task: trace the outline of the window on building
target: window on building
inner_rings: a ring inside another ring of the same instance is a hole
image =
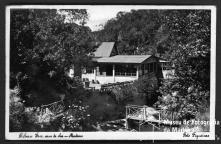
[[[115,75],[118,76],[136,76],[136,70],[137,70],[135,65],[129,64],[124,65],[126,64],[116,64],[115,67]]]

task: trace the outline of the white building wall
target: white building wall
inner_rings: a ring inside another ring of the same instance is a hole
[[[96,80],[95,73],[85,73],[87,74],[82,74],[82,79],[85,78],[87,78],[89,81]]]
[[[114,79],[113,76],[96,76],[96,80],[99,81],[100,85],[101,84],[114,83]]]
[[[95,82],[95,80],[99,81],[100,84],[114,83],[119,82],[132,81],[137,79],[137,77],[135,76],[115,76],[115,78],[112,76],[96,76],[95,78],[95,74],[82,74],[82,78],[86,78],[90,81],[94,80]]]
[[[118,82],[132,81],[136,80],[138,78],[135,76],[115,76],[115,81]]]
[[[132,81],[137,79],[136,76],[131,76],[133,77],[127,76],[115,76],[115,78],[112,76],[96,76],[96,78],[99,82],[101,84],[114,83],[119,82]]]
[[[114,83],[119,82],[132,81],[137,79],[137,76],[114,76],[116,77],[110,76],[95,76],[95,73],[91,73],[93,74],[82,74],[82,78],[86,78],[90,81],[94,80],[95,81],[97,80],[101,84]],[[174,70],[162,70],[164,80],[165,79],[172,78],[173,74],[174,74]]]

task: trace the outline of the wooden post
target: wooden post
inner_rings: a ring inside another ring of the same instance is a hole
[[[96,82],[96,74],[97,76],[96,68],[94,68],[94,78]]]
[[[115,65],[113,63],[113,82],[115,82]]]
[[[98,75],[99,77],[100,73],[99,66],[97,66],[96,69],[96,75]]]
[[[159,114],[159,120],[161,124],[161,110]]]
[[[137,67],[136,76],[137,80],[139,77],[139,65]]]
[[[140,125],[141,127],[140,121],[139,119],[139,132],[140,130]]]
[[[147,119],[146,116],[146,108],[144,106],[144,119],[146,120]]]
[[[126,105],[126,120],[125,121],[126,125],[126,129],[128,129],[128,107]]]

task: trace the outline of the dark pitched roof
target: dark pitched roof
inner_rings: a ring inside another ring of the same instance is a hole
[[[110,57],[106,57],[97,59],[97,62],[100,63],[141,63],[145,61],[147,59],[151,57],[151,55],[115,55],[117,56]]]
[[[94,56],[97,57],[110,57],[112,51],[114,47],[115,42],[102,42],[101,44],[94,53]]]

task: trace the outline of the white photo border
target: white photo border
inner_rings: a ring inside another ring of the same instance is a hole
[[[215,113],[216,91],[216,16],[217,12],[216,10],[216,6],[212,5],[152,5],[12,5],[10,6],[6,6],[5,10],[6,14],[6,21],[5,25],[6,27],[5,32],[6,40],[5,38],[6,48],[6,72],[5,70],[6,78],[6,84],[5,91],[6,89],[5,102],[5,138],[8,140],[215,140],[215,123],[211,122],[210,125],[210,132],[196,132],[197,135],[207,135],[210,137],[198,137],[200,138],[192,137],[183,137],[183,132],[9,132],[9,96],[10,88],[9,90],[10,64],[10,10],[13,9],[86,9],[90,7],[126,7],[130,6],[136,9],[176,9],[180,10],[185,9],[196,9],[211,10],[211,42],[210,77],[210,121],[215,121]],[[49,134],[56,135],[62,134],[67,136],[71,134],[75,137],[67,137],[35,138],[36,133],[37,134],[45,136]],[[31,138],[19,138],[19,134],[25,134]]]

